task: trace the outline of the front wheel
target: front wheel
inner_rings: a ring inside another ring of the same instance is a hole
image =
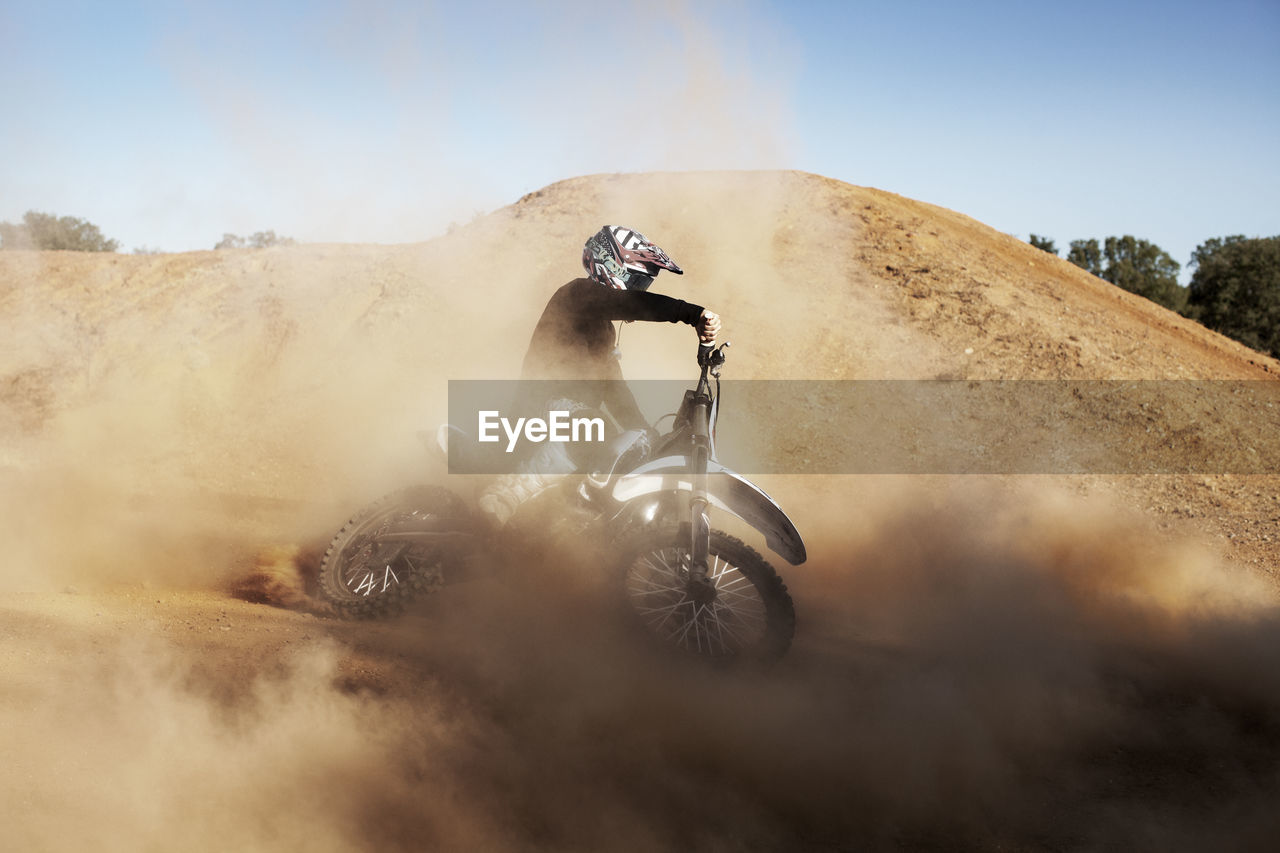
[[[683,532],[676,529],[641,535],[622,548],[619,561],[625,603],[644,628],[663,645],[702,658],[725,662],[742,660],[765,661],[777,659],[788,650],[795,631],[795,613],[791,598],[777,572],[757,552],[737,538],[716,530],[711,531],[707,580],[701,584],[690,579],[690,544],[686,526]]]
[[[403,539],[389,539],[386,535],[421,526],[434,518],[447,527],[454,519],[461,527],[465,512],[460,501],[450,492],[442,488],[420,487],[391,495],[359,512],[335,536],[325,554],[319,572],[318,585],[321,596],[343,617],[368,619],[395,615],[415,596],[441,586],[447,553],[438,545]]]

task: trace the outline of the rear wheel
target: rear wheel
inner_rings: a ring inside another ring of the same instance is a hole
[[[458,526],[463,527],[464,510],[459,500],[447,490],[434,487],[421,487],[393,494],[362,510],[337,533],[326,552],[319,572],[318,585],[321,596],[341,615],[348,618],[377,618],[397,614],[410,601],[421,593],[432,590],[443,583],[446,553],[440,546],[411,540],[385,540],[386,534],[417,526],[430,519],[457,520]]]
[[[672,529],[664,533],[641,536],[624,548],[620,560],[624,601],[641,626],[661,644],[691,655],[718,661],[754,660],[765,661],[776,659],[788,650],[795,631],[795,609],[786,587],[771,565],[743,541],[716,530],[711,533],[706,581],[692,581],[689,570],[691,557],[688,533]]]

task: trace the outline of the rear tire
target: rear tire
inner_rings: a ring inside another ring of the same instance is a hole
[[[337,533],[326,551],[319,571],[318,586],[321,597],[342,617],[368,619],[389,617],[398,613],[414,598],[441,585],[444,578],[444,554],[437,546],[408,542],[383,542],[380,537],[402,525],[431,517],[457,519],[460,527],[464,524],[465,511],[460,501],[448,490],[437,487],[418,487],[390,495],[360,511]]]
[[[773,661],[787,652],[795,632],[794,605],[784,583],[767,560],[741,540],[717,530],[712,530],[708,558],[708,580],[715,594],[700,603],[697,592],[688,584],[689,538],[686,526],[683,532],[674,528],[639,535],[620,550],[618,574],[626,607],[650,636],[667,648],[714,662]]]

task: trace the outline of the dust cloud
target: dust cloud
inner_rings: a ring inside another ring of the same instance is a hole
[[[486,849],[490,850],[825,849],[1262,849],[1278,828],[1273,805],[1280,790],[1280,612],[1263,591],[1179,542],[1156,542],[1144,527],[1059,499],[967,484],[957,493],[883,482],[856,486],[818,481],[811,504],[795,508],[811,523],[812,563],[785,571],[802,621],[793,654],[770,671],[707,671],[649,653],[602,606],[605,590],[596,575],[560,561],[529,562],[499,579],[447,590],[388,626],[310,620],[306,640],[294,649],[225,670],[191,649],[113,638],[86,657],[62,657],[48,668],[16,667],[12,696],[1,704],[9,835],[24,849],[158,849],[180,839],[188,849]],[[877,508],[845,517],[865,490],[891,497]]]
[[[425,239],[566,175],[673,170],[786,168],[792,150],[790,97],[799,52],[763,5],[720,2],[622,3],[606,11],[580,0],[559,0],[534,7],[488,10],[387,0],[376,4],[341,2],[310,10],[306,19],[253,28],[223,11],[193,7],[161,14],[156,54],[210,130],[200,167],[221,178],[214,187],[194,182],[188,191],[223,219],[220,229],[244,234],[268,228],[307,241],[405,241]],[[161,211],[153,225],[163,232],[168,211]]]

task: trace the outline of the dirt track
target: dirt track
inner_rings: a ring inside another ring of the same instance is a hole
[[[1280,509],[1276,474],[1040,477],[776,477],[766,482],[807,535],[811,564],[785,572],[802,620],[794,653],[771,677],[707,677],[643,658],[595,618],[593,582],[544,567],[428,603],[398,624],[368,628],[230,597],[266,546],[316,541],[367,498],[428,475],[414,432],[441,419],[446,379],[512,375],[546,293],[577,272],[577,245],[604,220],[637,224],[690,272],[656,287],[723,313],[737,378],[1280,379],[1280,365],[950,210],[802,174],[598,176],[559,183],[435,242],[405,246],[316,246],[164,256],[0,253],[0,314],[15,331],[0,348],[0,507],[8,549],[0,576],[12,593],[0,619],[3,819],[18,849],[229,849],[604,849],[1077,848],[1111,844],[1142,849],[1248,849],[1280,833],[1271,805],[1280,793],[1280,614],[1275,607]],[[634,378],[687,376],[688,330],[626,328],[624,369]],[[797,427],[813,451],[849,436],[817,419]],[[287,552],[273,595],[306,610]]]

